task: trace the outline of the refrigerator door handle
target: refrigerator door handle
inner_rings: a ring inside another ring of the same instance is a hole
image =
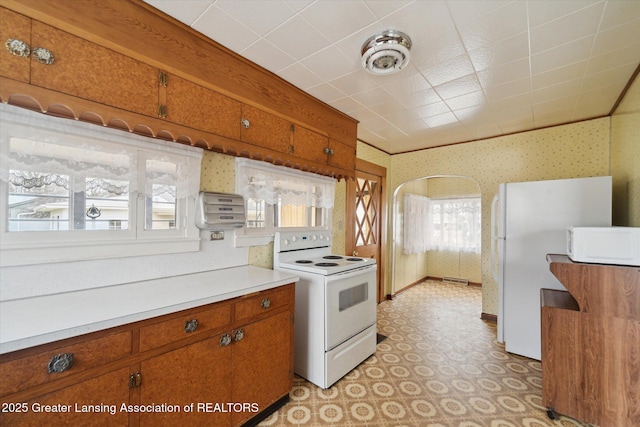
[[[496,282],[499,282],[498,277],[498,266],[499,258],[496,253],[496,247],[499,238],[496,227],[497,226],[498,204],[498,196],[497,194],[492,198],[491,211],[491,234],[492,232],[491,241],[491,272],[493,277]]]

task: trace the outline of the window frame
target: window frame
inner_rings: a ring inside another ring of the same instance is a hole
[[[2,122],[0,155],[5,163],[9,158],[9,142],[12,137],[34,140],[41,137],[66,138],[65,141],[79,138],[96,146],[109,147],[111,143],[123,147],[137,165],[131,175],[138,179],[136,189],[129,191],[128,229],[123,230],[110,227],[99,230],[80,229],[76,230],[9,231],[9,183],[4,178],[0,179],[0,266],[15,266],[70,261],[153,255],[198,251],[200,246],[200,234],[195,224],[195,200],[198,196],[202,149],[168,141],[154,140],[143,136],[114,129],[99,127],[93,124],[53,117],[12,106],[2,105],[0,109],[0,124]],[[175,184],[181,190],[176,196],[176,229],[145,230],[145,208],[147,196],[141,186],[146,184],[146,158],[163,155],[171,159],[182,159],[192,167],[187,170],[187,182],[183,185]],[[72,209],[74,198],[74,189],[70,186],[68,207]],[[81,172],[73,177],[87,176]],[[11,166],[5,166],[7,175]],[[74,221],[71,211],[69,222]],[[45,174],[50,170],[39,171]],[[105,178],[120,179],[114,176]]]

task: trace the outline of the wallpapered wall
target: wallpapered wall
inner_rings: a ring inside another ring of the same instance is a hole
[[[458,175],[471,177],[479,184],[482,198],[482,259],[483,313],[497,314],[497,285],[491,276],[490,265],[490,205],[499,183],[607,175],[609,171],[609,117],[583,122],[463,144],[454,145],[391,156],[387,173],[388,193],[403,183],[425,176],[436,175]],[[367,144],[358,144],[358,157],[367,156],[372,150],[359,150]],[[391,238],[392,230],[388,230],[387,253],[392,253]],[[387,264],[387,290],[391,282],[391,265]],[[376,162],[372,157],[363,159]],[[388,229],[392,228],[391,217]]]
[[[615,225],[640,227],[640,165],[640,125],[640,78],[636,77],[625,97],[611,117],[611,166],[614,189],[614,200],[613,221]]]

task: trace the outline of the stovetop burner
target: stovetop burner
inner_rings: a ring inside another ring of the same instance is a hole
[[[360,258],[348,258],[345,260],[350,261],[364,261],[364,259]]]
[[[313,262],[310,260],[296,260],[295,263],[300,264],[310,264]]]
[[[315,266],[322,267],[333,267],[338,266],[338,263],[330,262],[319,262],[321,263],[316,263]]]
[[[343,259],[343,257],[342,256],[334,255],[328,255],[321,258],[326,259],[331,259],[335,260],[339,259]]]

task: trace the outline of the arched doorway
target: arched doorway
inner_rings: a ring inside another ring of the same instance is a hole
[[[404,201],[405,197],[421,197],[436,201],[442,205],[447,201],[471,199],[477,199],[477,209],[480,210],[481,189],[477,182],[471,177],[451,175],[437,175],[424,177],[412,180],[399,185],[394,191],[392,212],[393,218],[391,222],[393,241],[392,249],[391,276],[391,291],[392,295],[427,278],[442,278],[461,279],[478,284],[482,283],[481,250],[473,251],[466,249],[432,249],[417,253],[407,253],[405,244]],[[478,230],[478,246],[482,231]]]

